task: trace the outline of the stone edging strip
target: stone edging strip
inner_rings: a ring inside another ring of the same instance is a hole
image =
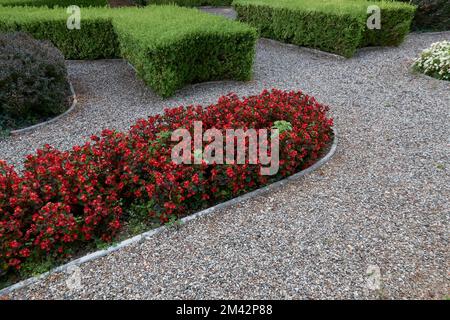
[[[106,249],[97,251],[86,255],[61,266],[55,268],[38,276],[32,277],[0,290],[0,297],[8,294],[15,290],[20,289],[35,283],[40,280],[54,273],[66,272],[70,268],[100,258],[127,246],[141,242],[168,229],[168,226],[162,226],[155,229],[145,232],[123,241]],[[200,217],[211,214],[217,210],[227,208],[250,198],[261,195],[285,185],[291,181],[297,180],[302,177],[321,167],[331,159],[335,153],[338,144],[337,129],[333,128],[334,139],[331,147],[327,154],[318,161],[308,168],[279,181],[227,201],[185,217],[180,220],[183,224]]]
[[[10,135],[15,136],[33,131],[44,126],[57,121],[63,117],[67,116],[70,113],[74,110],[77,104],[77,98],[73,87],[71,83],[69,81],[69,85],[72,97],[72,103],[69,109],[67,110],[63,113],[53,118],[43,122],[38,123],[34,125],[24,128],[10,131]]]
[[[347,60],[352,58],[347,58],[343,56],[333,53],[320,50],[313,48],[301,46],[295,44],[283,42],[276,40],[268,38],[262,37],[260,37],[259,40],[262,40],[272,44],[284,46],[284,47],[298,50],[309,53],[310,54],[318,56],[322,56],[328,58],[343,60]],[[363,49],[365,48],[361,48],[359,49]]]

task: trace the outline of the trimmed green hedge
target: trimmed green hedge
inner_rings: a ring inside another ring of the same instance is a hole
[[[148,13],[141,15],[132,15],[132,23],[129,18],[112,20],[118,35],[122,57],[127,59],[134,65],[145,82],[164,96],[170,94],[176,89],[188,83],[227,79],[244,80],[251,80],[257,34],[256,30],[246,25],[220,17],[203,13],[196,9],[168,6],[150,6],[145,9]],[[129,9],[121,11],[133,13],[137,10]]]
[[[416,7],[407,4],[395,2],[369,2],[358,0],[279,0],[275,2],[270,0],[236,0],[232,3],[238,14],[238,19],[258,28],[262,36],[297,45],[315,48],[325,51],[332,52],[350,58],[358,48],[366,46],[376,46],[397,45],[401,43],[408,32]],[[367,12],[368,4],[375,4],[380,7],[382,26],[380,30],[369,30],[366,25],[368,16]]]
[[[93,8],[84,8],[81,14],[81,30],[71,30],[67,28],[67,18],[70,16],[66,12],[65,8],[51,9],[39,7],[5,7],[0,9],[0,31],[21,31],[29,33],[36,39],[48,39],[58,48],[62,51],[66,59],[88,59],[111,58],[119,56],[119,47],[116,33],[112,25],[112,19],[106,14],[106,10],[111,10],[113,9]]]
[[[38,39],[49,39],[70,59],[91,59],[121,56],[130,61],[136,68],[139,74],[149,86],[162,96],[169,96],[186,84],[205,81],[230,79],[239,80],[249,80],[251,76],[257,36],[256,30],[246,25],[220,17],[206,14],[194,9],[171,6],[149,6],[142,8],[85,8],[82,13],[80,30],[69,30],[66,26],[67,13],[62,8],[54,9],[32,7],[5,7],[0,10],[0,31],[23,31],[28,32]]]
[[[371,30],[366,27],[364,31],[363,41],[360,43],[359,47],[377,46],[397,46],[401,44],[408,33],[409,33],[416,9],[416,7],[408,4],[397,2],[375,2],[373,1],[368,3],[380,6],[381,12],[381,30]]]
[[[0,6],[34,6],[38,7],[42,6],[53,7],[58,6],[63,7],[67,7],[71,5],[76,5],[81,7],[98,6],[104,6],[108,5],[108,0],[0,0]]]

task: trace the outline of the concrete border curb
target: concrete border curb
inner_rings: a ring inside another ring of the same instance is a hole
[[[232,206],[253,197],[259,196],[273,190],[281,187],[291,181],[297,180],[326,164],[332,158],[336,151],[338,142],[337,130],[333,127],[333,142],[327,154],[311,166],[301,171],[286,178],[227,201],[185,217],[180,220],[183,224],[193,220],[213,213],[214,211]],[[127,246],[141,242],[153,236],[169,229],[169,226],[162,226],[155,229],[145,232],[123,241],[106,249],[97,251],[86,255],[61,266],[55,268],[43,274],[33,277],[27,279],[0,290],[0,297],[35,283],[48,276],[55,273],[65,272],[70,268],[100,258]]]
[[[63,113],[53,118],[43,122],[38,123],[34,125],[24,128],[10,131],[10,135],[12,136],[16,136],[25,133],[31,132],[49,124],[53,123],[57,121],[71,113],[76,107],[77,103],[77,98],[73,87],[71,83],[69,81],[69,85],[72,97],[72,103],[69,109],[67,110]]]
[[[307,53],[318,56],[322,56],[327,58],[343,60],[347,60],[352,58],[354,57],[347,58],[343,56],[329,52],[323,51],[317,49],[301,46],[295,44],[287,43],[272,39],[263,37],[261,37],[257,40],[261,41],[262,40],[272,44],[283,46],[287,48],[295,49]]]

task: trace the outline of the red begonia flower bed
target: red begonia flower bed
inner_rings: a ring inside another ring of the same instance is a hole
[[[0,161],[0,270],[5,274],[13,272],[27,262],[38,262],[48,258],[63,259],[95,240],[112,241],[130,217],[130,209],[143,211],[142,219],[157,219],[163,224],[173,217],[179,217],[224,201],[295,173],[315,163],[331,142],[333,120],[327,116],[328,107],[318,103],[315,99],[300,92],[286,92],[273,89],[251,97],[240,99],[234,94],[221,97],[217,103],[204,108],[197,106],[180,107],[166,110],[164,114],[140,120],[127,132],[104,130],[100,137],[93,136],[90,142],[67,151],[60,151],[47,145],[26,158],[24,170],[19,173],[4,161]],[[279,171],[275,176],[260,175],[261,164],[231,164],[175,164],[171,158],[171,149],[177,142],[171,141],[170,133],[181,127],[193,132],[193,121],[202,121],[204,130],[211,128],[224,129],[271,129],[276,121],[283,121],[290,124],[290,129],[283,131],[279,134]]]

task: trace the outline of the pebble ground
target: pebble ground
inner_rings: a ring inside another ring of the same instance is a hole
[[[104,128],[126,129],[138,118],[161,112],[163,108],[193,103],[206,104],[215,102],[219,96],[233,91],[241,95],[257,94],[265,88],[302,90],[330,106],[340,138],[336,156],[325,166],[300,180],[291,182],[273,193],[247,200],[228,209],[218,210],[211,215],[190,222],[180,228],[166,231],[142,243],[129,246],[102,258],[81,265],[81,287],[67,287],[68,273],[58,273],[10,294],[10,299],[204,299],[208,298],[301,299],[406,298],[443,299],[450,295],[449,209],[450,83],[410,73],[411,61],[431,43],[450,38],[450,33],[410,34],[400,47],[362,49],[351,60],[262,39],[258,42],[254,80],[246,83],[229,81],[188,86],[164,102],[141,82],[126,63],[120,60],[88,61],[68,61],[69,74],[79,98],[78,110],[61,121],[20,137],[12,137],[0,142],[0,157],[20,167],[24,156],[47,142],[59,148],[69,148]],[[380,284],[369,285],[374,276],[368,269],[380,269]]]

